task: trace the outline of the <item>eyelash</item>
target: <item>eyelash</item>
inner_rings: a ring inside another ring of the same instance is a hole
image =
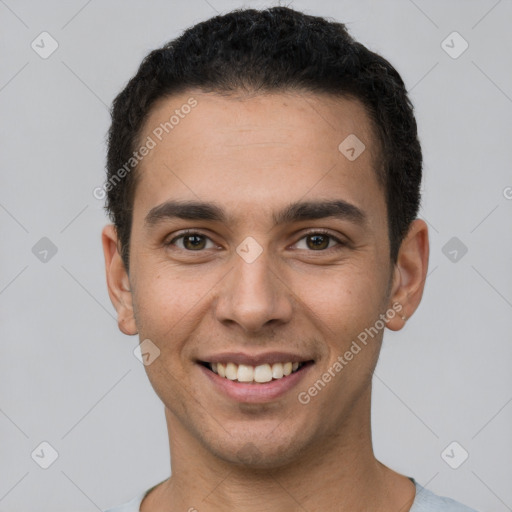
[[[333,249],[335,250],[340,248],[346,246],[347,244],[336,237],[326,230],[320,228],[308,232],[304,234],[296,243],[300,241],[309,236],[316,235],[321,235],[329,237],[329,239],[333,240],[338,243],[336,246],[316,251],[312,250],[307,250],[310,252],[326,252]],[[208,236],[198,231],[190,230],[186,230],[179,235],[168,242],[165,242],[164,246],[170,246],[174,245],[174,242],[180,239],[182,239],[188,236],[197,235],[211,240]],[[196,251],[185,249],[181,249],[189,253],[198,252],[204,252],[205,249]]]

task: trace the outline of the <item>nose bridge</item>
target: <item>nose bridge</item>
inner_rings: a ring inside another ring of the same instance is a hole
[[[234,268],[221,292],[217,306],[216,312],[218,320],[224,322],[235,322],[248,331],[257,331],[270,323],[290,321],[291,313],[291,305],[285,290],[272,263],[272,259],[267,249],[263,249],[260,245],[256,246],[255,241],[246,239],[237,248],[237,253],[233,255],[233,262]]]

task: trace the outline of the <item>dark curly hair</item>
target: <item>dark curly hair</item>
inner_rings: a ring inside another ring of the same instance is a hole
[[[388,218],[391,260],[395,263],[400,245],[419,209],[422,168],[422,156],[413,109],[400,75],[388,61],[354,40],[349,34],[344,24],[305,14],[286,7],[274,7],[265,10],[241,9],[211,18],[188,29],[178,38],[151,52],[145,57],[135,75],[113,102],[111,113],[112,123],[108,133],[107,180],[104,188],[107,193],[106,210],[117,231],[123,261],[128,271],[134,193],[138,176],[135,163],[133,172],[126,172],[126,164],[134,155],[144,124],[156,100],[194,88],[207,92],[226,94],[241,92],[260,93],[295,91],[326,93],[339,97],[356,98],[364,105],[378,137],[379,157],[375,172],[385,191]]]

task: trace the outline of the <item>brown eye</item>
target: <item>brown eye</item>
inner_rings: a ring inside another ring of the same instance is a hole
[[[181,249],[192,252],[198,252],[204,249],[214,248],[213,242],[206,236],[200,233],[191,232],[189,233],[185,233],[181,235],[176,237],[166,244],[168,246],[175,246]],[[209,242],[211,244],[207,246]]]
[[[205,247],[206,243],[205,238],[200,235],[187,235],[183,237],[183,244],[186,249],[191,250],[195,250],[202,249]]]
[[[319,252],[331,249],[343,248],[346,244],[339,239],[328,232],[318,231],[314,231],[307,234],[296,243],[296,248],[301,249]]]
[[[330,237],[328,235],[320,234],[315,234],[313,235],[309,235],[305,238],[309,241],[307,241],[307,246],[311,249],[326,249],[329,245],[329,241]]]

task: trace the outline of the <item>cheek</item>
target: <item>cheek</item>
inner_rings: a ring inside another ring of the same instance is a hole
[[[327,270],[323,269],[305,278],[303,275],[294,277],[295,284],[292,289],[297,290],[297,294],[310,311],[313,312],[319,324],[325,326],[326,335],[351,334],[356,330],[366,327],[380,313],[383,306],[386,287],[383,277],[377,270],[376,265],[363,265],[352,263]]]
[[[137,323],[141,340],[148,338],[156,344],[160,351],[159,362],[179,373],[186,371],[190,364],[191,352],[195,344],[189,341],[195,338],[200,339],[201,332],[214,332],[205,327],[212,317],[211,306],[212,294],[218,293],[225,273],[219,270],[195,267],[178,268],[168,263],[159,261],[150,266],[148,257],[144,268],[138,268],[136,291],[135,295],[137,306]]]
[[[137,308],[137,322],[141,339],[149,338],[157,344],[162,352],[174,352],[180,348],[182,341],[193,326],[192,320],[201,309],[202,301],[207,293],[208,288],[190,280],[165,277],[163,273],[152,275],[148,271],[143,275],[139,274],[138,284],[136,289],[135,298]]]

